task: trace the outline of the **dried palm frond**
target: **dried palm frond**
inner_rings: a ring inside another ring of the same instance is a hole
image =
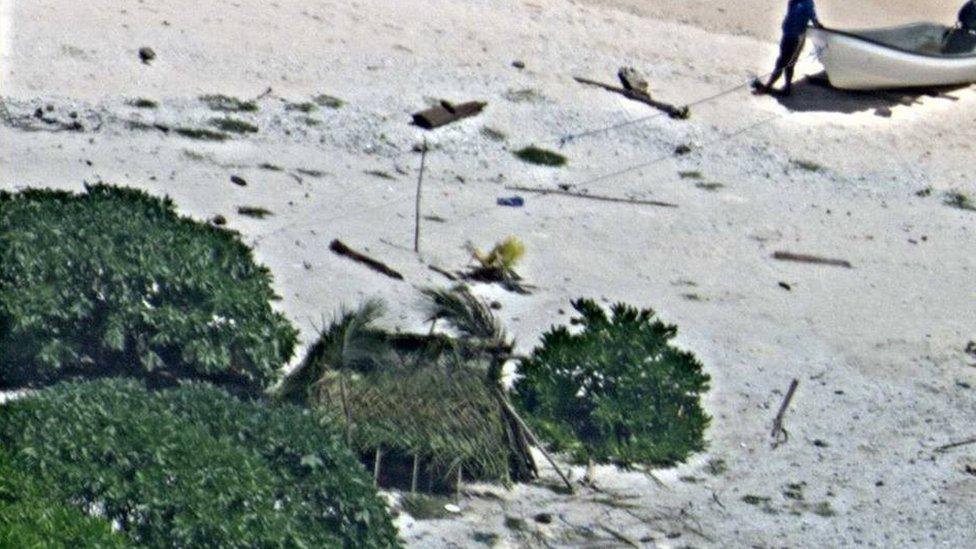
[[[421,291],[428,299],[427,307],[428,321],[442,320],[448,323],[463,338],[471,338],[484,342],[504,342],[507,336],[499,321],[495,317],[490,308],[484,301],[473,295],[468,287],[464,285],[458,285],[451,289],[435,288],[428,288]]]
[[[303,402],[312,397],[316,387],[322,387],[321,382],[330,370],[343,370],[368,371],[389,361],[390,351],[383,332],[372,325],[385,313],[385,306],[381,300],[370,299],[354,310],[342,309],[327,329],[320,330],[318,338],[308,351],[302,362],[284,378],[277,391],[278,399]]]
[[[510,236],[505,239],[494,246],[488,253],[484,253],[474,247],[469,245],[469,249],[476,260],[480,263],[482,268],[487,269],[496,269],[505,272],[512,272],[515,267],[525,254],[525,246],[519,239],[513,236]]]

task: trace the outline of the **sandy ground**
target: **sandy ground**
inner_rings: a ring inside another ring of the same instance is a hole
[[[49,186],[79,190],[85,181],[108,181],[172,196],[183,213],[202,219],[222,214],[273,271],[284,311],[307,336],[338,307],[374,295],[389,300],[389,325],[407,330],[421,327],[418,288],[447,282],[427,267],[460,268],[467,263],[466,241],[483,247],[511,233],[522,237],[529,251],[521,273],[537,289],[527,297],[480,285],[475,291],[504,305],[500,314],[527,351],[549,325],[568,321],[569,299],[582,296],[653,307],[681,328],[680,343],[701,357],[714,381],[705,402],[714,419],[707,451],[678,468],[655,472],[661,484],[642,473],[600,469],[599,487],[570,497],[542,483],[508,491],[471,486],[455,520],[401,521],[404,538],[413,546],[616,546],[624,538],[651,547],[965,546],[972,542],[976,511],[975,451],[970,446],[937,456],[935,446],[973,434],[975,368],[963,349],[976,335],[976,213],[943,205],[946,191],[976,194],[972,171],[976,96],[970,88],[905,105],[899,96],[847,94],[800,83],[792,99],[754,98],[741,90],[695,108],[689,122],[660,117],[572,140],[561,149],[571,160],[567,169],[530,168],[509,152],[531,142],[556,147],[563,136],[645,117],[649,108],[573,82],[574,74],[610,81],[624,63],[643,70],[659,99],[683,104],[738,85],[769,68],[776,51],[768,27],[780,18],[778,2],[724,2],[734,25],[708,3],[477,0],[233,1],[143,3],[0,0],[0,116],[0,189]],[[259,112],[239,115],[261,131],[220,143],[198,141],[151,126],[202,128],[215,116],[196,97],[213,92],[258,99]],[[582,191],[673,202],[680,207],[668,209],[526,194],[523,209],[494,206],[510,185],[557,186]],[[409,125],[410,114],[437,99],[489,101],[487,111],[475,118],[429,133]],[[426,136],[431,143],[423,200],[425,216],[421,255],[412,253],[413,196],[419,157],[412,149]],[[328,252],[333,237],[379,257],[405,274],[406,282],[394,282]],[[790,442],[771,449],[768,429],[792,378],[801,384],[786,419]],[[847,259],[853,269],[780,262],[770,256],[781,250]],[[303,113],[286,107],[325,92],[346,101],[342,108]],[[923,16],[950,21],[956,7],[926,2]],[[894,2],[886,18],[913,17],[921,3]],[[266,207],[275,215],[260,221],[235,213],[241,205]],[[159,56],[151,65],[140,64],[136,50],[150,45]],[[139,96],[160,102],[156,110],[130,106]],[[825,21],[840,7],[840,0],[820,6]],[[800,73],[817,72],[817,62],[806,59]],[[691,154],[674,156],[680,144],[691,144]],[[230,183],[231,174],[248,180],[245,188]],[[533,519],[550,512],[549,525]]]
[[[723,2],[714,0],[683,0],[679,2],[656,0],[578,0],[582,3],[609,7],[626,11],[637,15],[686,23],[715,32],[746,35],[771,40],[778,39],[779,25],[785,13],[787,0],[736,0]],[[958,10],[964,2],[921,0],[817,0],[816,4],[819,17],[826,26],[842,28],[868,28],[876,26],[900,24],[923,20],[946,22],[954,20]]]

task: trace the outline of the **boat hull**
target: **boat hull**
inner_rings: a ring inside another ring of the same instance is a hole
[[[848,34],[827,29],[813,28],[808,34],[826,71],[831,85],[839,89],[861,90],[947,86],[976,82],[976,56],[945,56],[917,53],[901,50]]]

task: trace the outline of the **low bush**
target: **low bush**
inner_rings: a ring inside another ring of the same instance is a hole
[[[255,101],[243,100],[237,98],[219,94],[201,96],[200,99],[207,107],[214,111],[231,112],[255,112],[259,110],[257,103]]]
[[[675,348],[669,342],[677,334],[677,327],[657,321],[652,310],[639,310],[623,304],[613,306],[610,316],[592,300],[578,300],[572,304],[581,316],[572,322],[582,328],[573,332],[565,327],[553,328],[543,336],[542,344],[520,366],[521,377],[515,384],[516,401],[542,437],[559,449],[569,451],[578,459],[618,463],[673,464],[704,448],[703,434],[710,420],[699,403],[700,394],[707,390],[709,377],[702,372],[702,365],[692,354]]]
[[[252,254],[235,233],[178,216],[172,202],[136,190],[97,185],[78,195],[53,190],[28,190],[16,194],[0,193],[0,386],[40,384],[71,376],[141,375],[162,381],[186,377],[204,379],[258,392],[293,354],[297,332],[282,315],[273,311],[269,302],[274,298],[269,270],[255,263]]]
[[[316,416],[290,405],[267,407],[239,400],[207,384],[191,384],[152,393],[135,380],[103,380],[94,382],[61,384],[0,408],[0,442],[10,450],[13,468],[36,479],[50,499],[84,510],[96,509],[133,543],[153,547],[386,547],[398,545],[396,532],[370,478],[331,427],[321,425]]]
[[[551,167],[560,167],[567,164],[568,160],[565,156],[553,151],[544,149],[534,146],[529,146],[514,152],[515,156],[527,163]]]
[[[51,499],[43,486],[30,476],[11,468],[8,455],[0,449],[0,547],[9,548],[48,547],[81,547],[120,548],[126,546],[124,538],[112,532],[110,523],[103,519],[87,516],[80,510]]]

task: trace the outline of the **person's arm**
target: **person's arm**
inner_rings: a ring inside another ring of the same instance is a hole
[[[819,20],[816,11],[815,3],[811,0],[810,5],[810,16],[811,14],[810,24],[815,28],[823,28],[823,26]]]

